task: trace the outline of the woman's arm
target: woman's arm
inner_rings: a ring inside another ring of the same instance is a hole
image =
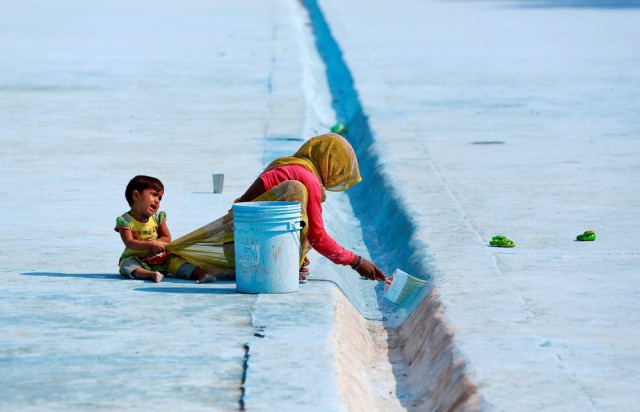
[[[385,275],[374,264],[357,256],[352,252],[344,248],[333,239],[326,231],[324,227],[322,205],[322,188],[318,179],[313,173],[302,166],[296,165],[289,165],[267,171],[263,175],[267,184],[273,186],[285,180],[296,180],[304,184],[308,192],[307,215],[309,223],[307,240],[315,250],[336,264],[349,265],[363,277],[374,280],[385,280]],[[258,178],[254,183],[240,199],[240,201],[248,201],[253,199],[266,191],[262,178]]]
[[[337,243],[325,230],[323,219],[323,212],[321,204],[322,192],[321,187],[319,183],[315,184],[317,180],[315,176],[311,175],[315,180],[310,179],[303,182],[308,192],[307,212],[308,222],[308,240],[311,246],[322,255],[336,264],[346,265],[353,261],[354,254]]]
[[[247,190],[238,200],[240,202],[248,202],[253,200],[267,191],[261,178],[259,176],[254,182]]]
[[[323,255],[338,264],[348,264],[361,276],[370,280],[382,281],[386,280],[385,274],[373,263],[343,248],[329,236],[323,228],[321,213],[313,219],[311,214],[308,215],[310,224],[309,235],[309,241],[314,248]],[[311,206],[312,211],[315,208]],[[312,228],[312,221],[314,223]]]
[[[306,183],[309,194],[309,199],[307,207],[307,212],[309,220],[309,226],[308,239],[313,248],[336,264],[349,265],[363,277],[372,280],[382,281],[386,280],[385,274],[371,262],[345,249],[334,240],[325,230],[322,216],[321,195],[319,188],[314,188],[312,184]]]
[[[356,255],[350,265],[353,269],[357,271],[362,277],[372,280],[385,281],[386,277],[384,273],[371,262],[361,257]]]

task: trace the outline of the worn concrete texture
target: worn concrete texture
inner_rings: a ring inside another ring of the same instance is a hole
[[[638,403],[640,362],[637,301],[639,296],[640,241],[635,234],[640,226],[636,205],[640,204],[640,126],[638,119],[640,79],[637,68],[640,57],[640,10],[638,2],[434,1],[371,2],[329,0],[320,3],[348,67],[373,136],[374,149],[405,210],[418,225],[414,241],[425,245],[428,256],[424,263],[442,306],[442,313],[462,359],[487,408],[501,410],[633,410]],[[496,234],[505,234],[517,243],[514,249],[488,248],[488,241]],[[598,232],[596,242],[576,242],[576,235],[590,228]]]
[[[98,4],[67,0],[49,4],[4,1],[0,22],[0,223],[4,231],[0,246],[0,410],[372,410],[484,409],[507,410],[633,410],[640,399],[638,313],[640,251],[638,206],[640,200],[638,63],[640,55],[637,2],[562,1],[321,1],[318,8],[329,31],[314,41],[319,16],[307,21],[315,1],[183,2],[113,2]],[[306,137],[325,132],[337,119],[350,125],[367,178],[350,197],[332,194],[325,207],[327,229],[345,246],[373,259],[389,272],[399,266],[431,280],[430,295],[412,316],[379,300],[382,289],[314,255],[312,279],[296,295],[237,295],[231,282],[202,285],[170,279],[160,284],[119,279],[116,262],[123,246],[113,228],[115,217],[128,209],[122,192],[131,176],[141,173],[159,176],[167,187],[162,205],[175,238],[222,215],[270,159],[294,151]],[[494,234],[506,234],[518,244],[514,249],[492,249],[486,245]],[[337,74],[327,70],[315,47],[342,60]],[[225,192],[213,195],[211,173],[225,173]],[[575,243],[575,236],[588,228],[597,231],[596,243]],[[409,317],[397,334],[392,327]]]
[[[168,226],[176,238],[224,214],[270,159],[293,152],[306,138],[326,131],[333,121],[325,85],[317,85],[314,47],[301,5],[287,1],[221,2],[113,2],[96,4],[70,0],[48,4],[37,2],[4,2],[0,20],[0,220],[3,231],[0,259],[0,410],[222,410],[283,408],[325,411],[345,409],[334,367],[335,300],[338,289],[330,282],[310,282],[297,294],[282,296],[237,295],[231,282],[201,285],[170,279],[158,284],[119,278],[116,263],[124,245],[113,230],[116,217],[128,209],[123,193],[128,180],[137,173],[160,177],[166,188],[161,208],[168,212]],[[212,194],[212,173],[225,173],[224,193]],[[328,266],[313,262],[315,278],[337,278]],[[350,246],[363,244],[355,237]]]

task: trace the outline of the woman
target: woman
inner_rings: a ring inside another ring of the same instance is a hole
[[[314,137],[309,140],[292,156],[279,158],[272,162],[247,190],[236,202],[263,201],[295,201],[301,204],[304,226],[301,232],[302,253],[301,260],[301,279],[303,279],[308,261],[306,254],[311,247],[336,264],[349,265],[364,278],[381,281],[385,280],[385,274],[371,262],[342,247],[326,233],[323,222],[321,204],[325,199],[325,190],[334,191],[343,191],[355,185],[361,181],[357,160],[353,148],[342,136],[332,133]],[[233,219],[232,212],[214,222],[176,241],[167,249],[180,255],[210,273],[222,273],[235,267],[235,261],[233,253]],[[216,279],[209,277],[203,277],[199,283]]]
[[[301,233],[301,240],[303,249],[302,264],[308,263],[305,256],[311,247],[336,264],[349,265],[363,277],[373,280],[385,280],[385,275],[371,262],[345,249],[329,236],[324,229],[321,204],[325,199],[325,189],[331,191],[343,191],[355,185],[361,181],[356,155],[351,145],[340,135],[331,133],[311,138],[292,156],[279,158],[272,162],[241,197],[237,201],[243,202],[263,200],[298,200],[302,206],[302,219],[306,224]]]

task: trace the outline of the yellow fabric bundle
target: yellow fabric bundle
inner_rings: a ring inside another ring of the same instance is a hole
[[[318,178],[324,188],[330,191],[343,191],[357,184],[362,180],[360,174],[357,159],[353,149],[346,139],[337,134],[330,133],[314,137],[309,140],[292,156],[279,158],[272,162],[265,170],[284,165],[296,164],[301,165],[314,173]]]
[[[361,181],[356,155],[351,145],[342,136],[331,133],[310,138],[293,156],[279,158],[272,162],[264,171],[280,166],[297,164],[306,168],[317,176],[323,188],[332,191],[343,191],[355,185]],[[168,244],[166,249],[181,257],[211,274],[234,273],[235,265],[233,221],[233,212],[231,211],[222,217]],[[287,181],[280,184],[252,201],[294,201],[302,204],[302,219],[305,223],[305,227],[301,232],[302,252],[301,261],[310,247],[305,240],[308,221],[306,211],[308,193],[300,182]]]

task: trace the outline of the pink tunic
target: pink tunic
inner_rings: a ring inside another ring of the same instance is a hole
[[[323,223],[321,202],[322,196],[322,188],[318,179],[314,174],[303,166],[302,165],[285,165],[277,167],[262,173],[260,177],[267,191],[279,184],[288,180],[294,180],[303,183],[307,190],[308,194],[307,214],[309,222],[309,226],[307,238],[311,246],[321,254],[336,264],[346,265],[352,262],[355,256],[353,252],[345,249],[326,233]]]

